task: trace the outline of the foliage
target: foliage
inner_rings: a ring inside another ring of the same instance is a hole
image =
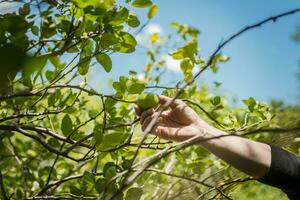
[[[219,53],[213,56],[209,64],[200,54],[197,36],[201,33],[196,28],[174,22],[170,24],[177,30],[180,41],[176,49],[168,49],[169,56],[178,61],[185,80],[177,82],[175,86],[160,86],[165,71],[162,47],[173,38],[161,36],[156,33],[150,36],[147,48],[147,62],[143,70],[143,79],[134,71],[129,71],[127,76],[121,76],[118,81],[112,83],[114,94],[103,94],[89,86],[89,71],[92,66],[103,67],[106,73],[114,70],[111,53],[133,53],[138,45],[135,36],[144,28],[133,7],[147,9],[148,20],[154,17],[159,8],[150,0],[127,0],[123,3],[112,0],[73,0],[69,1],[43,0],[15,1],[16,12],[0,15],[0,134],[0,184],[3,199],[52,199],[59,198],[82,199],[108,199],[118,193],[117,199],[167,199],[224,198],[228,195],[235,195],[235,186],[249,181],[246,177],[203,149],[195,146],[180,148],[174,143],[149,136],[138,148],[138,143],[143,135],[138,124],[139,119],[134,113],[132,105],[136,102],[138,95],[143,92],[153,92],[174,96],[184,84],[189,83],[179,97],[198,112],[200,116],[217,127],[232,133],[246,134],[250,138],[268,142],[277,142],[299,154],[299,140],[294,138],[299,134],[299,107],[285,108],[279,104],[268,105],[251,97],[244,101],[245,108],[233,108],[227,102],[226,97],[217,96],[205,88],[193,83],[193,70],[203,70],[207,64],[215,74],[222,62],[227,62],[230,58]],[[133,183],[129,185],[124,184],[125,177],[147,166]],[[133,161],[136,153],[137,159]]]

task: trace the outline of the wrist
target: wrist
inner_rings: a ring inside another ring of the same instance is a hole
[[[209,145],[218,141],[223,135],[227,135],[227,133],[218,129],[214,127],[209,124],[205,123],[204,124],[200,121],[201,122],[196,125],[197,133],[197,135],[203,140],[198,143],[203,146],[208,145]]]

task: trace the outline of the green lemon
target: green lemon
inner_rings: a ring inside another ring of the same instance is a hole
[[[157,95],[150,93],[143,93],[139,95],[136,102],[139,107],[143,110],[146,110],[150,108],[156,107],[159,103],[159,97],[158,99]]]

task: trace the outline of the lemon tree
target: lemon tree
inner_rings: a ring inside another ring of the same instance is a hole
[[[100,89],[91,87],[92,77],[101,78],[102,74],[92,74],[91,67],[103,68],[103,73],[110,73],[117,70],[112,54],[130,54],[136,51],[138,46],[137,36],[159,10],[159,3],[155,4],[152,0],[30,0],[12,1],[0,1],[0,6],[10,4],[13,9],[0,13],[0,191],[1,199],[121,199],[129,200],[148,199],[211,199],[235,197],[242,193],[246,200],[253,195],[253,190],[264,191],[266,198],[279,198],[282,193],[266,190],[266,186],[258,186],[230,166],[212,155],[204,149],[191,145],[179,146],[171,141],[165,141],[151,135],[145,136],[139,125],[139,119],[134,112],[133,105],[137,104],[144,110],[152,107],[156,108],[160,102],[156,94],[161,94],[182,99],[204,119],[218,128],[231,132],[248,133],[247,137],[261,141],[277,143],[298,154],[299,144],[295,139],[299,131],[299,106],[285,107],[279,101],[268,104],[250,97],[242,102],[244,106],[240,108],[232,107],[226,103],[229,99],[225,96],[215,94],[214,90],[195,84],[195,71],[199,71],[199,75],[207,69],[217,73],[223,62],[230,62],[230,57],[221,53],[221,48],[251,27],[241,31],[219,46],[211,58],[204,58],[199,51],[198,37],[200,32],[197,28],[174,22],[170,24],[178,34],[174,37],[154,33],[147,38],[145,66],[140,66],[140,71],[132,71],[111,81],[112,93],[103,93]],[[183,80],[175,80],[175,84],[163,85],[166,59],[166,54],[179,62]],[[168,42],[175,42],[176,46],[169,47]],[[221,87],[221,83],[216,83],[215,87]],[[276,20],[279,16],[265,21]]]

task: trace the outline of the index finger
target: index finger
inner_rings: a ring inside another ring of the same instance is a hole
[[[134,109],[137,115],[140,116],[141,116],[142,112],[140,108],[136,105],[134,105]]]

